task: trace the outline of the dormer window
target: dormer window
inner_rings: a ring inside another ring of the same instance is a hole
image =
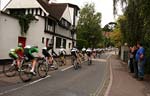
[[[69,29],[71,25],[68,21],[62,18],[60,24],[61,26],[67,29]]]

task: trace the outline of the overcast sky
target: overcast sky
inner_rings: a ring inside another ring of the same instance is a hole
[[[102,14],[102,27],[106,24],[112,21],[114,21],[113,10],[113,2],[112,1],[114,0],[55,0],[53,1],[62,2],[60,3],[65,2],[72,3],[78,5],[81,9],[84,5],[84,4],[88,2],[89,3],[95,3],[95,8],[97,12],[101,12]],[[5,5],[9,0],[1,0],[1,7],[4,7]]]

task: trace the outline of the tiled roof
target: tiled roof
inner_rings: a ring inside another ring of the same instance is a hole
[[[67,6],[67,4],[63,4],[57,3],[59,4],[54,3],[50,4],[46,3],[41,0],[37,0],[41,5],[50,15],[51,16],[57,19],[57,20],[61,20],[60,19],[62,16]]]

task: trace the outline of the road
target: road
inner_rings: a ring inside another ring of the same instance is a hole
[[[97,59],[93,60],[93,64],[89,66],[85,61],[82,65],[82,68],[78,70],[75,70],[71,67],[67,67],[63,69],[60,69],[50,74],[45,78],[32,80],[31,82],[25,83],[20,82],[18,83],[14,83],[9,86],[5,87],[0,87],[0,96],[99,96],[99,92],[100,92],[103,86],[104,79],[106,71],[108,71],[107,65],[107,61],[106,59],[111,55],[106,54],[104,55],[103,55],[101,59]]]

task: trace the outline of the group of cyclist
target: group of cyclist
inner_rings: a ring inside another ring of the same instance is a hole
[[[33,75],[34,74],[36,73],[34,72],[37,61],[36,57],[34,57],[36,56],[32,54],[35,53],[36,53],[37,57],[43,57],[39,54],[39,50],[38,46],[32,46],[28,45],[23,48],[22,43],[19,43],[17,47],[13,49],[10,50],[9,55],[11,58],[15,60],[18,68],[20,67],[20,60],[25,57],[27,57],[28,61],[31,61],[32,63],[32,67],[30,71]],[[92,54],[95,53],[93,52],[95,51],[90,48],[82,48],[82,50],[80,51],[76,48],[78,47],[73,47],[71,50],[71,55],[75,56],[77,58],[81,57],[85,57],[87,54],[88,59],[90,59]],[[43,56],[47,58],[49,66],[53,66],[53,54],[57,56],[57,54],[53,51],[53,47],[52,44],[49,44],[49,45],[43,48],[42,49],[42,54],[45,55]],[[61,59],[64,59],[63,55],[67,53],[66,52],[62,46],[61,47],[59,52],[59,56],[63,58]],[[77,61],[80,65],[82,61],[81,59],[77,59]],[[64,60],[62,63],[66,64],[65,63]]]
[[[37,61],[37,58],[36,58],[34,53],[36,53],[36,56],[40,58],[41,57],[43,57],[39,54],[39,50],[38,46],[32,46],[28,45],[23,48],[22,43],[19,43],[17,47],[13,49],[10,50],[9,55],[11,58],[15,60],[18,68],[20,67],[20,60],[23,58],[27,58],[27,61],[31,61],[32,63],[32,67],[30,71],[33,75],[34,74],[36,73],[34,72]],[[58,55],[51,49],[53,48],[51,43],[50,45],[49,43],[49,45],[43,48],[42,49],[42,53],[44,56],[45,57],[48,59],[49,66],[54,67],[52,66],[53,64],[53,56],[51,55],[55,54],[53,55]],[[60,55],[64,55],[63,54],[64,51],[62,47],[59,53]]]

